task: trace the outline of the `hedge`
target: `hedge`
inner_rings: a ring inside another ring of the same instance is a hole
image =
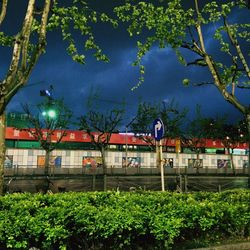
[[[163,192],[104,192],[41,194],[12,194],[0,197],[0,248],[7,249],[27,249],[34,247],[41,249],[59,249],[63,250],[70,249],[171,249],[191,241],[200,241],[204,245],[226,238],[249,238],[250,216],[249,210],[250,190],[235,190],[219,193],[209,193],[201,192],[186,194]]]

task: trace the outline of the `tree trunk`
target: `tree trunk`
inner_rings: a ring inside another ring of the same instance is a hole
[[[50,157],[50,151],[48,150],[44,151],[46,152],[45,157],[44,175],[45,176],[44,185],[44,190],[42,190],[46,193],[49,189],[49,182],[50,184],[49,177],[49,173],[50,161],[49,163]]]
[[[45,155],[45,161],[44,172],[45,176],[48,176],[49,174],[49,165],[50,161],[49,163],[50,157],[50,151],[48,150],[44,151],[46,152]]]
[[[107,169],[106,162],[105,153],[105,149],[103,146],[101,149],[101,154],[103,166],[103,191],[107,191]]]
[[[5,144],[5,130],[6,126],[5,119],[5,113],[2,113],[0,116],[0,195],[1,197],[4,193],[4,171],[5,153],[6,149]]]
[[[250,113],[246,115],[247,124],[247,128],[248,136],[247,134],[248,138],[247,136],[248,140],[248,188],[250,188]]]
[[[233,159],[233,148],[231,152],[230,148],[228,148],[228,150],[230,157],[231,164],[234,175],[235,173],[235,167]]]
[[[197,163],[199,161],[200,157],[200,152],[198,150],[196,153],[196,157]]]
[[[200,155],[200,151],[198,151],[200,150],[196,151],[196,159],[194,163],[194,167],[196,168],[196,173],[199,173],[200,163],[199,165]]]

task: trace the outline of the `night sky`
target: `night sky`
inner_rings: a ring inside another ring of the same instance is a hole
[[[54,88],[54,97],[59,98],[63,97],[67,105],[73,109],[75,116],[79,116],[86,111],[86,101],[92,92],[97,94],[96,104],[102,109],[121,105],[124,101],[127,112],[126,117],[126,123],[136,114],[137,106],[140,101],[157,102],[163,101],[167,102],[174,99],[180,108],[188,108],[190,117],[194,116],[196,104],[200,105],[202,112],[208,116],[213,116],[220,115],[224,113],[228,115],[232,121],[241,118],[241,114],[230,104],[225,101],[216,88],[210,85],[199,87],[190,86],[186,87],[182,85],[182,79],[187,78],[193,79],[197,82],[211,80],[207,70],[195,67],[184,67],[177,60],[175,53],[169,48],[161,49],[154,47],[145,57],[143,61],[146,68],[145,82],[140,87],[133,91],[130,89],[137,84],[139,76],[139,71],[137,67],[133,67],[132,63],[136,58],[136,38],[130,38],[123,25],[115,30],[108,24],[98,24],[95,28],[96,39],[110,59],[110,63],[97,62],[93,56],[88,52],[85,66],[72,61],[65,51],[66,44],[62,42],[61,37],[59,33],[48,33],[48,44],[46,52],[41,58],[32,74],[27,87],[21,89],[8,106],[7,111],[21,111],[20,103],[27,103],[34,106],[36,103],[42,101],[39,91],[48,87],[52,84]],[[16,27],[22,16],[21,9],[24,1],[12,0],[8,13],[4,29],[15,33]],[[3,77],[8,63],[8,50],[0,48],[0,70],[1,78]],[[90,3],[99,9],[109,10],[113,0],[102,0],[102,5],[100,0],[94,0]],[[231,18],[243,18],[250,21],[250,10],[238,12]],[[205,32],[207,37],[211,37],[214,27],[208,27]],[[212,52],[216,47],[209,38],[207,45]],[[243,98],[248,102],[250,92],[243,90]]]

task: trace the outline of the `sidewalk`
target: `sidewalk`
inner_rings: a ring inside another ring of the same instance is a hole
[[[193,250],[250,250],[250,242],[245,242],[243,243],[231,244],[219,246],[216,246],[204,248],[190,249]]]

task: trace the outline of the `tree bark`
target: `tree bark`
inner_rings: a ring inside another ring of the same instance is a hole
[[[7,6],[8,4],[8,0],[3,0],[2,3],[1,11],[0,16],[0,25],[1,25],[6,15]]]
[[[200,52],[202,57],[203,57],[214,80],[214,84],[217,88],[226,101],[230,103],[243,114],[246,114],[246,107],[240,103],[238,99],[233,95],[228,92],[226,88],[226,84],[222,80],[221,76],[217,70],[215,61],[213,59],[206,51],[203,35],[201,27],[201,23],[198,23],[197,27],[196,28],[200,45]],[[200,13],[198,5],[198,0],[195,0],[196,11],[198,16],[200,16]],[[243,63],[247,73],[249,75],[247,71],[250,71],[244,63],[245,61],[241,63]],[[241,52],[241,59],[243,60],[244,58]]]
[[[248,188],[250,188],[250,114],[249,112],[246,116],[247,124],[247,128],[248,136],[247,134],[248,138]]]
[[[235,167],[233,157],[233,148],[231,153],[231,149],[229,147],[228,150],[230,157],[232,169],[234,174],[235,174]]]
[[[195,160],[196,173],[199,173],[199,168],[200,168],[199,164],[200,156],[200,152],[199,149],[196,153],[196,162]]]
[[[101,149],[101,154],[103,166],[103,191],[107,191],[107,169],[106,162],[105,153],[105,149],[103,146]]]
[[[49,166],[50,152],[49,150],[44,151],[46,152],[45,155],[45,161],[44,172],[45,176],[48,176],[49,174]]]
[[[1,197],[4,193],[4,171],[5,153],[6,149],[5,144],[5,130],[6,126],[5,119],[5,113],[2,113],[0,116],[0,195]]]
[[[46,193],[48,192],[49,188],[50,181],[49,179],[49,175],[50,159],[50,151],[48,150],[46,150],[45,159],[44,174],[44,188],[43,192]]]

